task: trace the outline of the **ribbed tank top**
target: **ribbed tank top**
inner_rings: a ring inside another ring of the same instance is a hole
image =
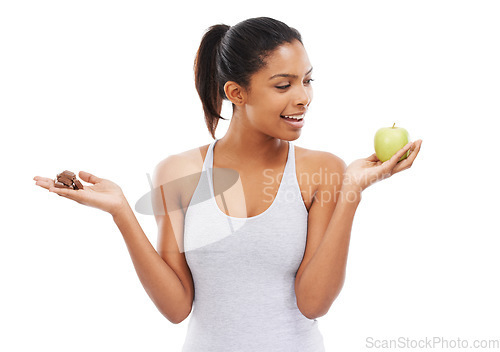
[[[263,213],[247,218],[230,217],[220,210],[214,197],[213,180],[213,151],[217,138],[209,146],[199,181],[185,215],[184,240],[185,256],[193,277],[194,285],[194,300],[182,352],[325,352],[324,341],[316,320],[307,319],[297,307],[294,285],[297,271],[303,258],[306,244],[308,213],[303,201],[296,175],[294,146],[290,141],[286,165],[278,191],[272,204]]]

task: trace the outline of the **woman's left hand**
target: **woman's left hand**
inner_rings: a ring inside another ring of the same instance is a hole
[[[344,175],[343,186],[349,187],[355,189],[360,192],[375,183],[411,167],[420,150],[422,140],[418,140],[414,142],[410,142],[396,153],[392,158],[382,163],[377,157],[375,153],[365,159],[358,159],[351,163],[347,168]],[[399,162],[399,160],[408,150],[410,148],[410,155],[405,159]]]

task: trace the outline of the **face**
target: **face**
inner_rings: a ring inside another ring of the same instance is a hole
[[[277,48],[266,60],[266,66],[252,76],[250,82],[250,89],[245,92],[245,103],[242,107],[250,124],[268,135],[285,140],[297,139],[300,134],[303,123],[306,119],[305,115],[313,96],[313,90],[311,84],[312,67],[304,47],[298,40],[291,43],[286,43]],[[303,120],[298,125],[296,120],[291,120],[292,124],[288,122],[282,116],[303,115]]]

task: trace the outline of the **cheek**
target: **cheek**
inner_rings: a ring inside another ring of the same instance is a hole
[[[283,107],[283,105],[287,105],[289,103],[290,99],[290,94],[284,93],[276,93],[274,94],[273,94],[270,100],[275,107],[278,108],[280,105],[282,109]]]
[[[250,110],[248,110],[252,115],[261,116],[278,116],[285,111],[289,103],[289,97],[285,94],[276,91],[272,90],[266,90],[253,95],[251,100],[248,101]],[[269,118],[265,119],[268,120]]]
[[[274,92],[270,92],[262,97],[260,107],[261,111],[265,111],[273,115],[277,114],[281,114],[286,107],[288,103],[288,99],[285,94],[281,94]]]

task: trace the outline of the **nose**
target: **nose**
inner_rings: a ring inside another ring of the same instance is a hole
[[[303,106],[307,107],[311,101],[312,97],[312,88],[301,85],[302,86],[298,87],[297,94],[295,98],[295,104],[298,106]]]

